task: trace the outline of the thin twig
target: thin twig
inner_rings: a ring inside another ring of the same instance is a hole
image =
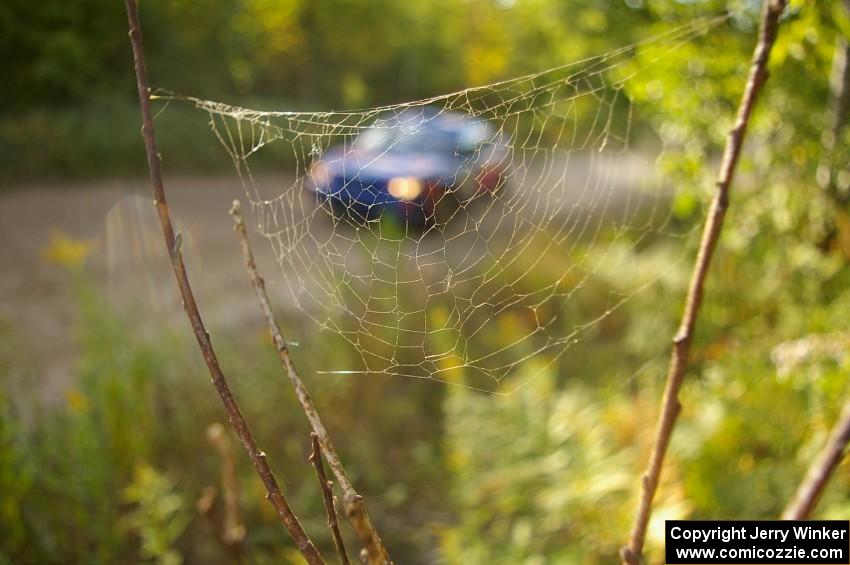
[[[244,550],[244,546],[241,539],[237,542],[232,542],[226,537],[224,522],[220,516],[218,500],[218,489],[213,486],[208,486],[203,489],[200,497],[195,501],[195,510],[208,520],[217,539],[228,553],[230,557],[230,562],[237,564],[245,563]]]
[[[368,563],[372,565],[383,565],[392,563],[387,551],[366,510],[363,498],[356,491],[346,473],[336,451],[307,390],[296,370],[289,354],[286,342],[271,309],[263,278],[259,275],[248,240],[239,201],[235,200],[230,212],[234,219],[234,230],[240,242],[245,264],[274,344],[301,406],[314,432],[318,437],[326,460],[343,493],[343,508],[366,551]]]
[[[129,36],[132,47],[140,108],[143,121],[142,131],[156,207],[166,245],[183,301],[183,305],[211,376],[211,380],[225,407],[230,422],[239,437],[267,491],[267,498],[275,508],[281,521],[306,560],[312,565],[325,563],[283,495],[267,463],[265,453],[260,450],[238,406],[220,366],[197,306],[187,275],[181,251],[176,241],[161,175],[160,160],[157,150],[149,96],[150,90],[148,80],[136,0],[125,0],[129,26]]]
[[[327,479],[322,458],[321,446],[317,434],[311,433],[312,448],[312,452],[309,458],[315,469],[317,477],[323,497],[327,518],[327,524],[332,533],[334,544],[342,565],[348,565],[350,564],[338,524],[331,481]]]
[[[241,554],[242,544],[246,530],[241,518],[239,506],[239,487],[236,472],[236,466],[229,439],[226,434],[225,429],[220,423],[214,423],[207,428],[207,437],[219,453],[221,461],[221,484],[222,496],[224,504],[222,525],[220,535],[225,546],[232,549],[234,554]]]
[[[655,440],[648,467],[642,479],[642,494],[628,544],[620,551],[623,563],[631,565],[640,563],[653,500],[658,484],[665,456],[681,406],[678,397],[684,377],[699,308],[702,301],[704,286],[713,253],[719,240],[728,203],[730,188],[741,151],[748,123],[758,95],[768,77],[767,63],[775,40],[780,17],[786,5],[786,0],[767,0],[764,5],[761,28],[748,79],[739,107],[735,124],[728,136],[714,196],[706,221],[686,300],[681,322],[674,339],[661,413],[657,426]]]
[[[807,518],[816,505],[834,472],[842,460],[850,439],[850,399],[845,404],[839,419],[832,430],[826,445],[808,470],[794,497],[782,515],[782,519],[795,520],[802,520]]]

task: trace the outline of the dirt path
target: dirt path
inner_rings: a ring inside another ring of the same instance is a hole
[[[38,368],[43,395],[48,399],[56,398],[71,381],[75,351],[73,331],[76,315],[71,276],[66,269],[44,257],[44,251],[58,233],[91,244],[87,266],[101,289],[117,307],[134,304],[145,308],[160,323],[166,319],[187,331],[158,227],[146,180],[115,180],[59,186],[28,186],[0,192],[0,249],[4,264],[0,273],[0,318],[12,324],[16,340],[28,363]],[[185,233],[185,249],[195,289],[210,327],[244,323],[256,313],[245,306],[251,298],[250,287],[240,261],[227,212],[234,197],[243,195],[229,178],[174,177],[168,183],[170,201],[179,229]],[[257,241],[255,245],[261,268],[272,276],[277,270],[268,246]]]
[[[103,181],[56,186],[34,185],[0,191],[0,255],[4,261],[0,276],[0,318],[11,323],[24,355],[38,368],[44,398],[57,398],[71,381],[75,353],[73,331],[76,314],[69,271],[42,257],[56,233],[91,243],[87,266],[100,288],[116,307],[140,306],[154,324],[171,323],[188,334],[149,193],[147,179]],[[210,178],[170,176],[166,182],[173,215],[184,240],[183,249],[200,306],[209,327],[235,329],[260,321],[232,232],[228,210],[234,197],[244,198],[243,188],[234,177],[224,176]],[[544,164],[548,184],[531,183],[533,189],[505,195],[491,221],[510,226],[520,216],[528,226],[553,217],[551,213],[585,215],[583,207],[596,213],[603,202],[603,212],[613,218],[624,205],[633,207],[634,183],[648,170],[645,161],[620,154],[615,161],[594,156],[573,158],[570,163]],[[270,246],[254,233],[254,246],[261,272],[265,273],[273,300],[278,308],[295,308]],[[336,232],[330,219],[317,216],[306,222],[305,242],[326,242],[329,237],[346,237],[343,231]],[[445,261],[463,261],[482,250],[457,241],[441,250]],[[259,178],[264,193],[278,194],[291,178],[281,175]],[[531,166],[515,179],[516,186],[542,175]],[[441,245],[433,238],[422,243],[416,255],[435,255],[427,248]],[[296,207],[299,214],[312,209],[312,202],[300,201]],[[291,208],[283,207],[279,222],[285,224]],[[477,229],[488,230],[486,217]]]

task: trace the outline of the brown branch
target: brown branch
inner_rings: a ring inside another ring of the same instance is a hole
[[[309,458],[315,469],[320,486],[324,502],[327,518],[327,524],[332,533],[334,544],[342,565],[349,565],[349,561],[342,537],[338,525],[336,511],[332,489],[332,483],[327,479],[322,458],[321,448],[317,433],[311,433],[312,448],[312,452]]]
[[[236,472],[235,462],[230,442],[222,425],[217,422],[208,427],[207,434],[208,439],[218,451],[221,461],[221,488],[224,504],[220,535],[225,547],[232,548],[233,553],[240,554],[242,544],[246,531],[241,519],[238,499],[239,495],[239,487]]]
[[[642,494],[628,544],[620,551],[623,563],[631,565],[640,563],[653,500],[657,489],[665,456],[681,406],[678,396],[684,377],[698,313],[703,297],[704,286],[712,257],[721,233],[729,198],[729,191],[740,155],[748,124],[758,95],[768,77],[767,62],[776,37],[779,19],[786,5],[786,0],[767,0],[764,5],[761,28],[748,79],[739,107],[735,124],[728,136],[714,196],[706,221],[686,300],[680,325],[674,338],[660,418],[657,425],[655,441],[647,470],[642,479]]]
[[[249,244],[239,201],[235,200],[230,212],[234,219],[234,230],[240,242],[245,264],[274,344],[301,406],[314,432],[318,437],[326,460],[343,493],[343,508],[348,519],[354,528],[366,551],[368,563],[372,565],[383,565],[392,563],[387,551],[366,510],[363,498],[355,490],[343,467],[342,463],[321,420],[307,389],[298,374],[290,357],[286,342],[273,314],[265,287],[265,282],[258,272],[254,258]]]
[[[129,34],[134,60],[138,95],[143,122],[142,131],[156,208],[165,241],[182,298],[184,308],[209,371],[212,382],[224,405],[230,422],[239,437],[267,491],[267,498],[275,508],[281,521],[306,560],[312,565],[325,563],[318,551],[304,530],[282,493],[268,465],[265,454],[259,448],[239,408],[222,371],[197,306],[188,278],[179,245],[177,245],[161,175],[160,159],[157,150],[149,96],[149,88],[136,0],[125,0],[129,26]]]
[[[195,505],[196,511],[208,520],[217,539],[224,549],[228,552],[231,562],[238,564],[245,563],[244,550],[244,546],[241,540],[234,542],[230,541],[226,536],[224,522],[219,515],[218,508],[218,490],[213,486],[208,486],[203,489],[200,497],[196,500]]]
[[[816,505],[836,469],[841,462],[850,439],[850,399],[845,404],[839,419],[833,428],[826,445],[807,471],[805,478],[798,488],[792,500],[782,514],[782,519],[793,520],[802,520],[807,518]]]

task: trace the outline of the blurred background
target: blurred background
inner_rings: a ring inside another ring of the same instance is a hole
[[[6,0],[0,7],[0,403],[0,563],[158,563],[300,562],[231,432],[200,357],[181,310],[149,195],[123,3],[113,0]],[[603,232],[572,252],[617,255],[620,268],[596,271],[559,315],[584,321],[609,308],[611,296],[631,296],[625,305],[594,326],[553,365],[542,356],[528,385],[506,397],[391,375],[343,378],[316,372],[329,357],[345,366],[344,354],[308,332],[300,310],[277,303],[294,358],[396,563],[612,563],[626,537],[657,414],[670,341],[679,317],[696,241]],[[650,562],[662,561],[663,518],[768,519],[779,515],[850,393],[850,286],[850,135],[847,128],[849,11],[846,1],[790,2],[771,61],[771,77],[754,117],[720,248],[713,265],[683,397],[684,411],[673,442],[648,539]],[[174,92],[265,110],[337,110],[400,103],[506,79],[602,54],[700,18],[729,13],[728,19],[624,84],[639,142],[632,146],[669,191],[658,200],[685,234],[699,227],[749,66],[760,8],[757,0],[373,0],[145,0],[140,7],[151,83]],[[270,345],[232,234],[227,209],[241,191],[229,158],[209,130],[208,114],[175,102],[155,106],[165,179],[196,293],[238,400],[303,522],[326,556],[333,555],[319,492],[308,463],[309,431]],[[818,508],[818,516],[846,519],[850,512],[850,468],[843,465]],[[235,543],[220,528],[230,484],[236,484],[244,540]],[[257,236],[253,244],[273,295],[282,293],[273,250]],[[510,343],[510,327],[492,345]],[[232,462],[235,481],[221,480]]]

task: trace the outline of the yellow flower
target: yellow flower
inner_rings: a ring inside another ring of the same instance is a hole
[[[66,394],[66,400],[69,408],[74,412],[85,412],[88,408],[88,398],[83,393],[76,389],[70,389]]]
[[[43,260],[50,262],[69,268],[79,268],[83,266],[87,258],[92,253],[93,242],[89,240],[74,239],[61,232],[56,232],[51,236],[51,241],[42,251],[41,255]]]

